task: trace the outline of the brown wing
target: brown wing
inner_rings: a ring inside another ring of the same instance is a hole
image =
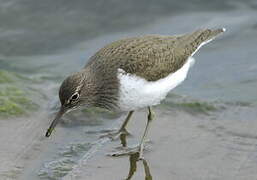
[[[216,36],[224,30],[222,29],[212,30],[206,29],[208,30],[199,30],[189,34],[174,36],[169,36],[151,35],[140,37],[136,37],[119,40],[112,43],[99,50],[95,55],[91,57],[90,61],[86,67],[91,66],[94,68],[99,67],[107,71],[115,71],[119,68],[123,69],[125,72],[138,75],[150,81],[154,81],[167,76],[169,74],[179,69],[186,61],[189,56],[204,42],[210,40]]]

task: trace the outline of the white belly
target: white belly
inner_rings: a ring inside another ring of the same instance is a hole
[[[195,61],[191,56],[184,65],[180,69],[175,72],[170,74],[166,77],[156,81],[148,81],[143,78],[125,72],[121,69],[118,70],[118,78],[120,82],[119,99],[118,103],[120,110],[125,111],[129,111],[134,110],[145,107],[159,104],[166,96],[168,92],[177,86],[184,81],[187,75],[189,69]]]

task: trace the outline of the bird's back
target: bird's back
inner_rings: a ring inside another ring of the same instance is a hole
[[[172,36],[150,35],[139,37],[135,37],[119,40],[109,44],[103,48],[98,51],[94,56],[92,56],[89,62],[85,68],[89,67],[95,69],[100,69],[108,73],[116,72],[118,68],[122,69],[126,72],[142,77],[149,81],[155,81],[159,79],[163,78],[167,76],[171,73],[175,72],[183,66],[188,58],[205,42],[209,41],[219,34],[225,30],[221,29],[214,30],[206,29],[204,30],[199,30],[189,34],[180,35]]]

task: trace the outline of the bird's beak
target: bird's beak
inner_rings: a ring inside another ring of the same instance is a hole
[[[46,137],[50,137],[51,134],[57,124],[63,115],[66,113],[67,109],[63,107],[61,107],[58,113],[57,113],[55,118],[52,122],[45,135]]]

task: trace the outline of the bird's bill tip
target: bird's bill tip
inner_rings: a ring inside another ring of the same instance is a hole
[[[50,137],[51,134],[53,130],[53,128],[48,128],[47,133],[46,131],[45,137]]]
[[[46,135],[45,133],[45,137],[51,137],[49,136],[53,133],[52,132],[59,121],[63,115],[66,111],[64,108],[61,108],[57,114],[56,115],[56,116],[52,122],[50,126],[47,130]]]

